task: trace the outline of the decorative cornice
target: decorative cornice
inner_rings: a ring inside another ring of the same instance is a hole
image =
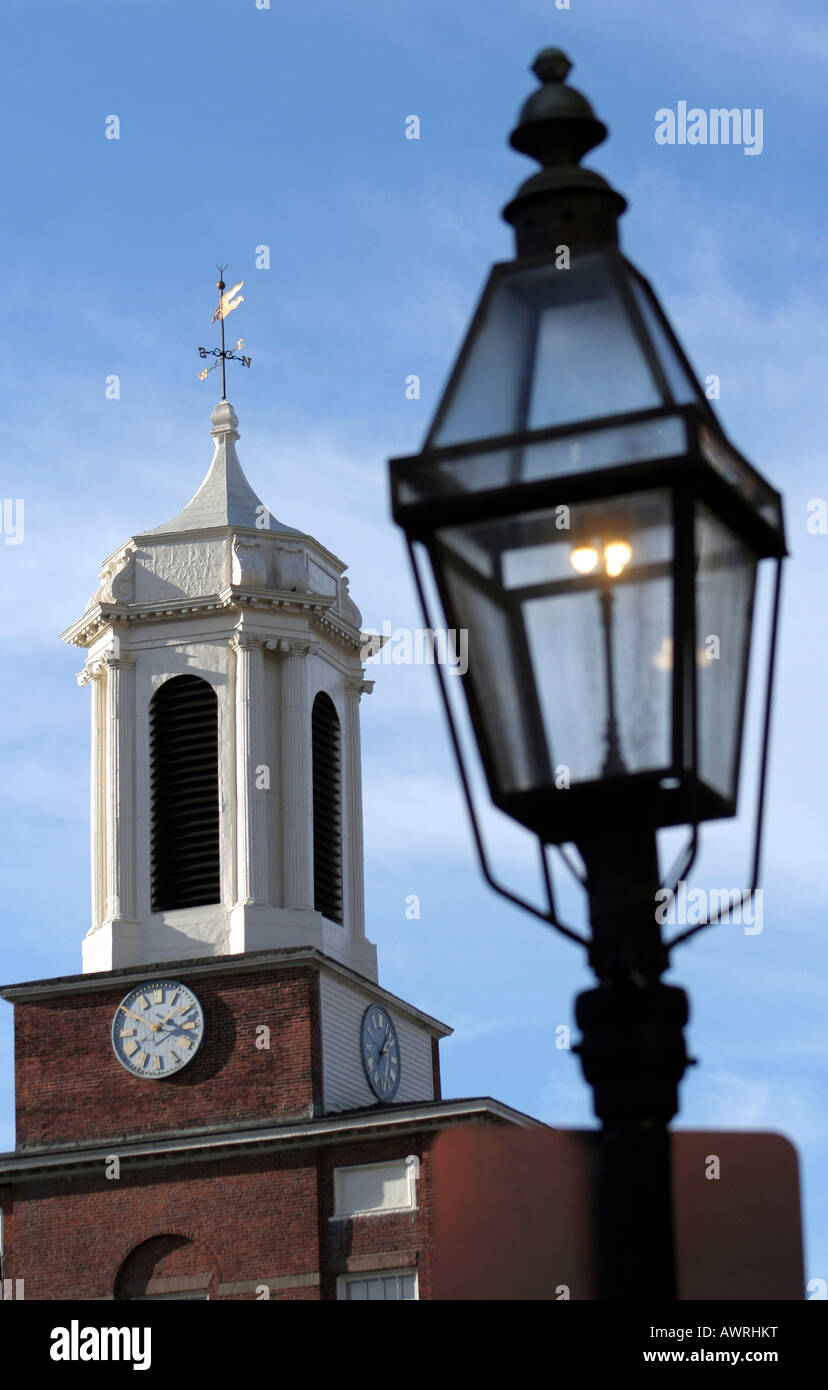
[[[236,632],[230,640],[229,645],[231,650],[238,655],[241,651],[264,647],[264,640],[259,636],[255,637],[245,632]]]
[[[61,639],[68,644],[84,648],[90,646],[95,637],[109,626],[126,622],[130,612],[124,604],[103,604],[97,601],[93,606],[87,609],[81,617],[61,634]]]
[[[228,643],[230,647],[237,655],[242,650],[258,648],[275,653],[277,657],[285,657],[292,653],[304,655],[317,649],[318,644],[314,639],[298,638],[267,638],[259,633],[250,633],[244,630],[237,630]]]
[[[99,585],[87,604],[87,609],[91,608],[97,601],[115,603],[129,600],[134,578],[134,564],[137,548],[134,540],[130,539],[112,556],[105,561],[99,573]]]
[[[86,663],[81,672],[77,673],[76,678],[78,686],[83,687],[95,680],[99,679],[104,675],[105,667],[103,661],[95,661]]]
[[[76,678],[79,686],[84,686],[93,680],[102,678],[110,670],[132,667],[136,660],[135,655],[128,653],[123,654],[107,651],[87,663]]]
[[[230,584],[217,594],[200,597],[147,603],[117,604],[96,603],[80,619],[61,634],[63,641],[87,649],[99,634],[114,624],[125,625],[158,623],[178,618],[199,619],[221,612],[241,612],[246,609],[304,617],[312,628],[344,648],[359,651],[362,644],[358,631],[333,611],[336,596],[312,594],[298,595],[292,591],[241,588]]]
[[[130,1169],[268,1153],[287,1148],[321,1147],[367,1139],[443,1129],[453,1124],[498,1121],[522,1128],[548,1128],[544,1123],[489,1097],[448,1101],[433,1101],[386,1107],[260,1127],[171,1132],[150,1140],[101,1140],[70,1147],[50,1146],[46,1149],[0,1154],[0,1184],[100,1169],[113,1154]]]
[[[49,998],[101,992],[140,983],[156,975],[167,979],[172,971],[182,980],[213,974],[232,975],[307,965],[337,975],[374,995],[376,999],[405,1014],[439,1037],[449,1036],[453,1031],[449,1026],[392,993],[357,971],[312,946],[301,945],[266,949],[233,956],[219,955],[192,957],[121,967],[115,969],[0,986],[0,997],[11,1003],[36,1002]]]
[[[217,595],[223,608],[245,605],[264,608],[289,608],[300,612],[323,613],[336,602],[335,596],[310,593],[300,594],[293,590],[273,590],[261,588],[249,588],[236,585],[229,585]]]
[[[344,686],[347,691],[359,695],[372,693],[376,681],[366,679],[359,677],[346,677],[344,681]]]
[[[295,638],[287,639],[286,644],[287,649],[285,654],[291,656],[306,657],[315,653],[318,650],[319,642],[312,638],[301,638]]]
[[[363,644],[359,629],[353,627],[335,613],[329,610],[326,614],[312,616],[311,626],[333,640],[338,644],[349,650],[360,651]]]

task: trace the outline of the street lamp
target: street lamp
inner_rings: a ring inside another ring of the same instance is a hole
[[[542,85],[525,102],[510,144],[542,163],[503,212],[515,229],[517,258],[493,268],[420,454],[391,461],[393,515],[406,534],[428,626],[433,627],[418,564],[418,547],[426,551],[448,627],[469,631],[469,661],[462,685],[494,805],[536,833],[548,894],[544,919],[585,943],[600,984],[577,999],[581,1062],[603,1124],[599,1266],[603,1297],[674,1296],[667,1125],[678,1108],[678,1085],[688,1061],[682,1032],[687,1016],[687,995],[659,979],[670,962],[654,909],[659,880],[656,829],[687,823],[692,830],[681,873],[694,861],[700,822],[736,814],[757,563],[776,559],[754,860],[756,887],[784,530],[780,496],[727,440],[651,287],[617,248],[617,220],[627,203],[601,176],[578,163],[608,133],[583,95],[564,84],[571,65],[560,49],[545,49],[533,65]],[[592,937],[585,939],[557,919],[545,847],[575,843],[585,867]],[[437,668],[486,877],[506,897],[523,902],[497,882],[489,870],[442,674]]]

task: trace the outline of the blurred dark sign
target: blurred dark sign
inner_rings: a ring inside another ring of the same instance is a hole
[[[435,1297],[439,1299],[587,1300],[596,1298],[595,1281],[592,1176],[596,1166],[596,1131],[520,1130],[470,1126],[440,1134],[434,1145]],[[671,1135],[674,1215],[679,1296],[680,1300],[803,1300],[805,1296],[797,1153],[788,1139],[774,1133],[673,1131]]]

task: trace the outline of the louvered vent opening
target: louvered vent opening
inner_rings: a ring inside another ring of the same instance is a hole
[[[325,917],[339,924],[343,922],[341,832],[341,759],[339,723],[333,703],[325,693],[319,693],[314,702],[312,712],[313,788],[314,905]]]
[[[218,788],[218,707],[215,691],[206,681],[186,674],[166,681],[153,696],[150,709],[152,815],[151,832],[152,907],[156,911],[220,903],[219,801]]]

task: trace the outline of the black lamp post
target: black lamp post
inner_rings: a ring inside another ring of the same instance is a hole
[[[448,626],[469,631],[469,662],[463,685],[492,800],[538,836],[549,905],[537,915],[585,944],[599,984],[577,998],[581,1061],[602,1126],[598,1191],[599,1279],[603,1298],[675,1297],[667,1125],[678,1108],[678,1085],[688,1061],[682,1032],[689,1012],[685,992],[660,980],[670,958],[656,916],[657,828],[687,823],[691,835],[678,877],[695,859],[700,821],[735,816],[757,563],[776,558],[752,887],[756,889],[784,530],[780,496],[728,442],[648,282],[617,249],[617,220],[627,203],[598,173],[580,168],[578,160],[607,134],[585,97],[564,83],[571,64],[558,49],[546,49],[533,65],[542,85],[525,103],[510,143],[542,164],[503,212],[516,231],[517,259],[494,266],[420,455],[391,461],[393,515],[406,533],[428,627],[433,627],[418,566],[418,549],[427,553]],[[575,843],[584,865],[592,935],[586,939],[558,921],[545,848]],[[437,668],[484,871],[494,887],[518,903],[489,870],[444,682]],[[707,660],[705,642],[717,637],[717,659]]]

